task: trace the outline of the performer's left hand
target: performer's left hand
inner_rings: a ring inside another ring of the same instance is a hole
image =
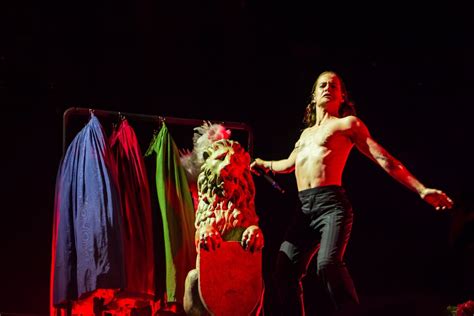
[[[435,189],[429,188],[425,188],[420,194],[421,198],[431,205],[437,210],[440,211],[448,209],[451,209],[454,203],[452,199],[447,196],[443,191]]]

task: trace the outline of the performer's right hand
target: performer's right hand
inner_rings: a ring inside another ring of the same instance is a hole
[[[250,171],[256,175],[261,175],[261,173],[259,173],[257,169],[263,170],[266,174],[267,172],[268,174],[269,168],[265,167],[265,161],[259,158],[256,158],[250,165]]]

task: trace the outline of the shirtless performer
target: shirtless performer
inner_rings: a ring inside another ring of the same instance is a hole
[[[310,103],[307,108],[305,122],[308,126],[302,133],[293,150],[287,159],[268,161],[256,158],[250,168],[260,168],[277,173],[290,173],[294,170],[302,209],[296,216],[289,228],[281,245],[277,261],[276,278],[280,300],[286,305],[283,315],[304,315],[303,295],[301,285],[301,279],[306,272],[307,267],[313,256],[317,253],[317,272],[332,301],[335,311],[343,309],[345,305],[358,304],[358,298],[351,277],[342,258],[350,236],[353,216],[351,205],[341,184],[342,173],[349,154],[353,146],[384,169],[388,174],[414,192],[437,210],[444,210],[452,207],[453,201],[442,191],[424,186],[396,159],[371,137],[367,128],[361,120],[355,116],[353,105],[349,101],[345,87],[341,79],[336,73],[330,71],[321,73],[313,86]]]

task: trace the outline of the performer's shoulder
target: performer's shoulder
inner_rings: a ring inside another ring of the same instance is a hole
[[[303,138],[312,130],[311,127],[308,127],[304,129],[301,133],[299,137],[299,141],[300,140]]]
[[[364,122],[359,118],[358,117],[353,115],[349,115],[340,119],[341,124],[342,124],[348,127],[349,128],[355,128],[363,126],[365,126]]]
[[[349,115],[344,117],[343,117],[340,119],[342,123],[343,122],[354,123],[360,121],[360,119],[354,115]]]
[[[299,148],[301,141],[301,139],[305,137],[306,134],[310,131],[311,127],[306,127],[306,128],[302,130],[301,134],[299,135],[298,139],[295,144],[295,149]]]
[[[307,127],[304,129],[303,130],[300,135],[300,136],[304,135],[310,131],[311,129],[311,127]]]

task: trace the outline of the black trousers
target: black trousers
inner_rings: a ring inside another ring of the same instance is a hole
[[[301,202],[301,211],[295,217],[289,228],[281,245],[277,261],[275,279],[278,289],[279,297],[284,309],[283,315],[304,315],[304,308],[301,281],[307,270],[309,264],[315,255],[318,275],[324,286],[335,310],[339,310],[345,303],[358,304],[358,297],[350,275],[343,260],[344,253],[350,236],[353,218],[352,208],[343,188],[335,185],[331,185],[304,190],[299,192],[299,198]]]

